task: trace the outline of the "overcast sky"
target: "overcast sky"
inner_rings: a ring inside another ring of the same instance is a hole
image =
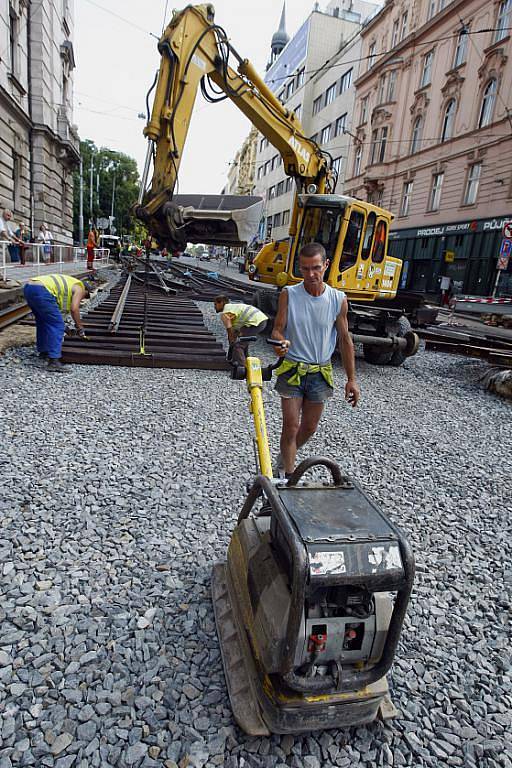
[[[81,0],[75,0],[75,22],[74,45],[77,64],[74,85],[75,118],[81,139],[91,139],[98,145],[124,152],[136,159],[141,171],[147,144],[142,133],[146,121],[137,117],[139,112],[145,112],[145,95],[151,84],[160,59],[157,49],[157,41],[149,33],[161,34],[166,4],[168,23],[173,7],[182,7],[178,0]],[[219,193],[227,178],[228,164],[250,129],[250,123],[232,103],[207,104],[199,93],[180,170],[180,192],[202,192]],[[269,56],[271,37],[278,27],[282,5],[281,0],[218,0],[214,4],[216,11],[216,22],[223,26],[238,52],[252,61],[262,75]],[[314,0],[287,0],[287,31],[292,36],[313,8]]]

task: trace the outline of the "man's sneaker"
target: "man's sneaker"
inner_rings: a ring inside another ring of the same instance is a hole
[[[48,362],[47,369],[50,372],[67,373],[68,371],[67,367],[62,363],[60,359],[49,358]]]
[[[284,478],[285,474],[285,470],[284,463],[281,452],[279,452],[274,462],[273,468],[273,472],[277,477]]]

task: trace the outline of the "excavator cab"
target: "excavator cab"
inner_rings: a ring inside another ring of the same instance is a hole
[[[387,255],[387,244],[389,227],[393,218],[392,214],[386,210],[357,199],[338,195],[298,195],[299,211],[297,233],[288,243],[288,256],[281,274],[276,274],[275,252],[270,244],[262,249],[254,261],[254,269],[250,277],[261,282],[281,285],[294,284],[302,280],[299,268],[299,255],[302,248],[310,242],[319,242],[324,246],[330,263],[325,279],[327,283],[348,293],[351,299],[369,301],[379,298],[393,298],[398,288],[401,262]]]

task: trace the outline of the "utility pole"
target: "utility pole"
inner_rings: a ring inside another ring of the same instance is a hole
[[[96,197],[97,209],[99,215],[100,207],[99,189],[100,185],[100,165],[98,162],[98,166],[96,178]]]
[[[81,156],[80,161],[80,176],[79,199],[79,245],[82,246],[84,241],[84,226],[83,203],[84,184],[83,181],[83,159]]]
[[[91,154],[90,177],[90,224],[92,227],[94,223],[93,208],[93,188],[94,166],[94,160],[92,152]]]
[[[111,205],[110,230],[111,230],[114,220],[114,210],[115,202],[116,180],[116,170],[114,167],[113,180],[112,196]]]

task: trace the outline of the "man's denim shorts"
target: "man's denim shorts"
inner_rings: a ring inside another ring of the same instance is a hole
[[[320,372],[307,374],[301,378],[300,386],[288,384],[288,379],[296,373],[295,369],[278,376],[275,387],[276,390],[281,397],[285,399],[296,398],[303,398],[315,403],[323,403],[329,398],[333,396],[333,389],[329,386]]]

